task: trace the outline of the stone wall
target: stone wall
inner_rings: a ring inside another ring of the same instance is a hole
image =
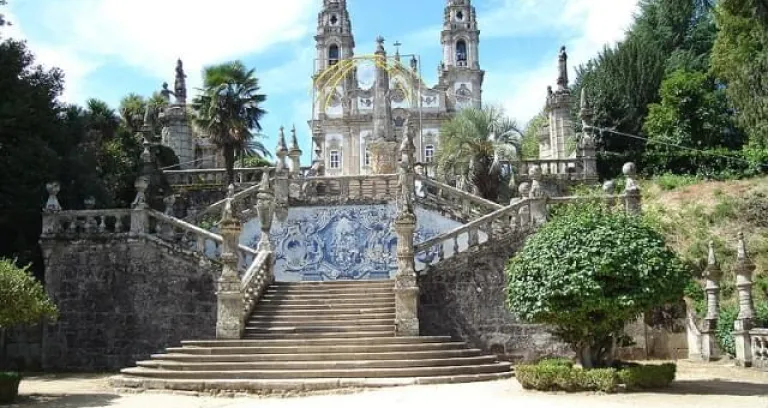
[[[507,241],[483,245],[479,251],[466,252],[449,259],[421,274],[419,284],[421,292],[419,314],[422,335],[449,335],[467,342],[473,346],[495,354],[507,361],[530,361],[545,357],[572,355],[569,348],[555,338],[543,326],[521,323],[505,306],[505,291],[506,281],[504,269],[507,261],[522,245],[522,241]]]
[[[42,356],[44,369],[55,371],[110,371],[133,365],[135,361],[145,359],[169,346],[178,345],[182,339],[206,339],[215,337],[216,307],[214,269],[200,265],[199,260],[186,254],[179,254],[159,243],[142,239],[130,241],[124,237],[111,239],[71,241],[45,241],[41,244],[46,255],[46,287],[61,311],[58,323],[45,327]]]

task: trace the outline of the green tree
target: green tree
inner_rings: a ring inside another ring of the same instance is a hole
[[[248,70],[239,60],[205,68],[203,75],[204,86],[199,96],[194,99],[193,106],[196,113],[195,125],[210,136],[212,142],[222,150],[228,177],[228,184],[235,183],[234,166],[236,155],[245,156],[243,152],[247,146],[251,147],[257,156],[269,156],[268,150],[259,142],[253,139],[262,131],[260,121],[266,112],[260,107],[266,101],[266,95],[258,93],[260,88],[253,69]]]
[[[554,219],[545,225],[527,241],[524,247],[508,264],[508,306],[522,319],[532,323],[552,325],[555,334],[570,345],[585,368],[605,367],[611,364],[616,346],[626,324],[636,319],[640,314],[665,303],[681,299],[690,275],[683,263],[665,244],[663,236],[648,225],[643,218],[595,205],[568,206]]]
[[[522,136],[521,145],[521,155],[523,159],[539,159],[539,133],[543,127],[547,125],[549,120],[547,116],[543,111],[529,121]]]
[[[740,148],[743,142],[732,125],[727,102],[724,91],[717,86],[713,78],[702,72],[692,72],[678,69],[665,79],[660,88],[661,102],[649,105],[649,113],[645,121],[644,130],[651,140],[703,150],[722,147]],[[660,148],[666,149],[666,147],[654,145],[648,149]]]
[[[441,145],[436,157],[438,171],[442,174],[455,174],[465,177],[470,186],[474,187],[481,196],[489,200],[498,201],[504,181],[503,162],[516,161],[519,156],[522,134],[515,121],[507,117],[502,109],[490,106],[479,109],[470,108],[462,110],[441,128]]]
[[[752,146],[761,149],[768,149],[768,6],[764,0],[720,0],[717,6],[716,19],[718,32],[713,51],[712,68],[716,75],[726,82],[726,93],[735,109],[739,124],[745,130]]]
[[[5,15],[2,13],[0,13],[0,27],[7,25],[10,25],[10,22],[6,20]],[[4,6],[7,5],[7,1],[5,0],[0,0],[0,6]]]
[[[29,266],[20,268],[12,260],[0,258],[0,329],[8,329],[19,325],[34,324],[39,323],[42,318],[56,319],[58,313],[57,307],[47,295],[43,286],[29,271]]]

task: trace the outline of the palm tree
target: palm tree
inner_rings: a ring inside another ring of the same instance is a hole
[[[491,106],[480,109],[470,108],[461,111],[441,128],[440,146],[436,158],[439,173],[445,176],[456,176],[466,181],[469,187],[473,188],[476,193],[489,200],[498,201],[501,190],[502,180],[507,174],[503,171],[503,163],[517,161],[521,147],[522,133],[514,120],[505,116],[503,109]]]
[[[143,123],[144,109],[145,111],[146,103],[144,97],[135,93],[130,93],[121,99],[119,110],[120,115],[123,126],[132,133],[136,133],[140,130]]]
[[[236,154],[244,157],[248,147],[255,156],[270,156],[263,144],[254,141],[253,139],[261,136],[260,120],[266,112],[259,106],[266,101],[266,95],[258,93],[259,85],[253,69],[248,70],[240,60],[204,68],[203,76],[203,87],[199,96],[194,99],[193,108],[196,114],[195,125],[208,135],[212,143],[222,150],[229,184],[234,184],[234,166]]]

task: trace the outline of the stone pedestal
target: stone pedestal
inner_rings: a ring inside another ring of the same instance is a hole
[[[240,339],[242,335],[243,298],[240,288],[241,283],[236,271],[232,266],[237,266],[237,257],[232,253],[227,254],[222,254],[221,259],[224,265],[222,273],[217,282],[217,312],[216,335],[216,339]]]
[[[714,361],[720,358],[720,353],[715,334],[717,325],[717,319],[704,319],[701,335],[701,359],[704,361]]]
[[[753,327],[751,319],[739,319],[734,324],[734,329],[733,334],[736,358],[737,365],[744,367],[751,367],[753,362],[752,347],[752,342],[750,334],[750,331]]]
[[[371,167],[374,174],[395,174],[397,171],[397,143],[393,141],[375,141],[368,144],[370,155]]]
[[[419,336],[418,303],[419,290],[414,265],[413,241],[416,224],[416,217],[410,213],[400,213],[395,220],[395,227],[398,237],[397,253],[398,261],[398,270],[395,280],[396,336]]]

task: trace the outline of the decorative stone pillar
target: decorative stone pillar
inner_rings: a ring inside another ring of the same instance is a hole
[[[294,124],[291,131],[292,135],[292,139],[290,147],[288,154],[291,160],[291,165],[290,170],[292,177],[297,177],[301,175],[301,161],[300,161],[302,153],[303,153],[299,147],[295,125]]]
[[[613,208],[616,204],[615,192],[616,188],[615,181],[611,180],[606,180],[602,185],[603,192],[606,197],[606,203],[609,207]]]
[[[59,182],[50,182],[45,185],[49,196],[43,209],[42,232],[41,237],[49,237],[58,233],[60,229],[59,219],[57,214],[62,210],[62,208],[58,200],[57,196],[60,191],[60,186]]]
[[[703,274],[706,280],[705,290],[707,302],[707,313],[702,323],[701,336],[701,356],[704,361],[712,361],[717,359],[720,355],[715,334],[717,327],[719,311],[719,294],[720,288],[719,284],[722,274],[720,267],[715,255],[714,244],[711,240],[709,243],[708,264]]]
[[[289,191],[289,169],[285,159],[290,153],[285,142],[284,128],[281,125],[279,136],[278,145],[276,153],[278,160],[275,176],[275,214],[280,222],[284,222],[287,218],[288,213]]]
[[[542,169],[537,165],[533,165],[529,170],[529,174],[532,181],[529,193],[529,198],[533,199],[530,205],[530,222],[535,226],[543,225],[547,220],[548,216],[547,211],[547,196],[541,184],[542,176]]]
[[[256,206],[260,222],[261,234],[260,240],[257,247],[258,251],[273,251],[270,239],[270,232],[275,211],[275,206],[274,195],[270,183],[270,177],[269,172],[264,172],[257,196],[257,202]]]
[[[149,229],[149,220],[147,210],[148,206],[146,200],[146,191],[149,185],[149,178],[146,176],[140,176],[136,181],[134,185],[137,192],[136,197],[131,206],[131,222],[130,235],[135,236],[147,233]]]
[[[593,123],[594,113],[586,97],[586,88],[582,88],[581,95],[581,106],[580,115],[582,122],[582,134],[579,142],[577,155],[581,162],[583,180],[597,180],[597,164],[595,140]]]
[[[176,195],[169,195],[163,199],[164,206],[164,214],[170,217],[174,217],[174,207],[176,200]],[[161,234],[168,239],[172,239],[174,236],[174,226],[168,223],[163,223],[162,228]]]
[[[217,339],[238,339],[242,337],[242,327],[243,300],[241,289],[241,281],[237,271],[238,261],[237,252],[241,230],[240,223],[233,214],[234,186],[230,185],[221,220],[220,229],[223,240],[221,255],[222,272],[217,282],[217,316],[216,333]]]
[[[531,221],[531,215],[530,206],[521,206],[518,211],[518,218],[515,222],[520,228],[524,229],[528,227]],[[529,198],[531,189],[530,183],[524,182],[520,184],[518,189],[521,201],[522,200]]]
[[[419,336],[418,301],[419,291],[415,266],[414,239],[417,221],[414,209],[415,174],[414,170],[415,158],[414,159],[415,147],[413,141],[415,130],[415,126],[409,115],[405,129],[405,133],[400,149],[402,159],[399,166],[397,210],[394,226],[398,238],[397,249],[397,258],[398,268],[395,280],[395,301],[396,311],[395,330],[397,336]]]
[[[737,259],[733,267],[733,271],[736,276],[736,284],[739,302],[739,313],[734,324],[734,330],[733,334],[735,346],[737,364],[746,367],[752,366],[752,353],[750,331],[753,327],[754,309],[754,305],[752,296],[753,276],[756,267],[749,257],[747,253],[744,235],[740,232],[738,236]]]
[[[640,188],[635,179],[636,175],[636,164],[629,162],[623,165],[622,170],[626,180],[624,193],[625,209],[627,212],[635,215],[639,215],[641,211],[641,193]]]

